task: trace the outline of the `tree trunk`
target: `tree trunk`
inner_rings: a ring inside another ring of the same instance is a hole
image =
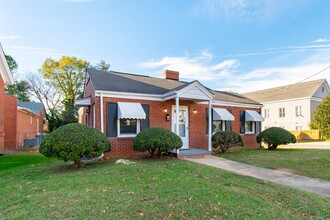
[[[160,158],[161,157],[161,153],[162,153],[160,148],[157,148],[158,152],[157,150],[157,157]]]
[[[78,168],[83,166],[83,164],[80,159],[74,161],[75,164]]]
[[[268,150],[275,150],[276,149],[278,145],[268,145]]]

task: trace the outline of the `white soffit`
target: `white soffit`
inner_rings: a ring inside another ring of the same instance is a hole
[[[74,105],[80,107],[87,107],[91,105],[91,98],[89,97],[81,99],[78,100],[75,100],[75,101]]]

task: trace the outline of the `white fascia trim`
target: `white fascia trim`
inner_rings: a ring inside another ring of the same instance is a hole
[[[312,102],[313,101],[317,101],[322,102],[324,100],[321,98],[311,97]]]
[[[37,116],[39,115],[29,109],[22,107],[18,106],[18,110],[22,112],[26,112],[30,114],[32,114]]]
[[[287,99],[272,101],[266,102],[262,102],[262,104],[268,104],[277,103],[291,101],[297,101],[306,99],[310,99],[313,97],[303,97],[299,98],[291,99]]]
[[[162,95],[147,94],[139,93],[132,93],[120,92],[104,91],[100,90],[96,90],[95,93],[96,96],[100,96],[102,93],[103,97],[121,98],[132,99],[153,100],[156,101],[163,101]]]
[[[5,56],[1,43],[0,44],[0,58],[2,65],[0,67],[0,71],[3,78],[4,83],[7,85],[12,85],[14,82],[14,80],[9,68],[8,64],[6,60]]]
[[[254,108],[258,109],[262,107],[264,106],[261,103],[260,105],[256,104],[250,104],[240,103],[228,102],[215,100],[211,100],[212,105],[227,106],[237,107]],[[196,104],[203,104],[205,105],[209,103],[207,102],[199,102]]]

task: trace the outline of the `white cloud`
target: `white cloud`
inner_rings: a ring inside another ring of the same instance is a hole
[[[13,46],[13,49],[24,51],[33,54],[41,54],[51,56],[60,56],[63,54],[59,51],[54,49],[48,48],[35,47],[25,46]]]
[[[247,92],[265,89],[280,86],[296,83],[330,66],[330,61],[326,62],[316,63],[318,62],[302,65],[291,66],[277,67],[273,67],[261,68],[239,75],[234,81],[228,82],[229,87],[236,91],[241,92]],[[307,80],[310,80],[322,78],[326,78],[330,81],[330,70],[327,70]]]
[[[262,50],[254,52],[241,53],[237,54],[232,54],[228,56],[230,57],[238,57],[255,56],[266,55],[282,53],[290,53],[306,51],[311,50],[329,50],[330,48],[330,44],[315,44],[311,45],[307,45],[293,46],[274,48],[269,48]]]
[[[205,15],[211,18],[218,18],[224,20],[244,22],[250,22],[254,21],[259,22],[267,22],[279,17],[283,17],[283,15],[287,15],[291,16],[301,12],[311,0],[289,0],[291,1],[283,0],[241,0],[200,0],[192,9],[193,14],[198,15]]]
[[[315,40],[314,39],[313,43],[325,43],[329,42],[329,40],[324,38],[320,38]]]
[[[148,69],[157,69],[157,72],[161,72],[161,70],[166,69],[175,70],[180,72],[180,79],[199,80],[210,80],[219,79],[219,77],[229,77],[238,65],[238,61],[233,59],[226,60],[216,63],[214,61],[214,56],[206,51],[203,51],[196,55],[176,56],[167,56],[163,58],[150,60],[142,63],[141,66]]]
[[[20,36],[14,35],[9,35],[5,36],[0,36],[0,40],[15,40],[19,38],[20,38]]]

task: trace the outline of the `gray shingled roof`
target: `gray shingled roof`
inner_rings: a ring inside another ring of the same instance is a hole
[[[183,88],[191,83],[180,81],[166,79],[133,74],[124,73],[113,71],[104,71],[92,69],[87,69],[87,72],[93,84],[95,90],[111,91],[118,92],[142,93],[147,94],[156,94],[161,95],[166,93],[170,91],[177,90]],[[214,95],[214,99],[219,101],[223,101],[239,103],[250,104],[261,104],[257,102],[237,93],[229,92],[216,91],[206,88],[211,91]]]
[[[288,85],[262,90],[246,93],[242,94],[247,97],[248,97],[253,100],[257,101],[261,103],[273,101],[292,99],[306,97],[312,97],[317,90],[325,80],[326,79],[319,79],[317,80],[316,80],[305,82]]]
[[[18,106],[29,110],[31,111],[37,115],[39,115],[42,108],[42,104],[41,103],[33,102],[28,102],[18,101]]]

